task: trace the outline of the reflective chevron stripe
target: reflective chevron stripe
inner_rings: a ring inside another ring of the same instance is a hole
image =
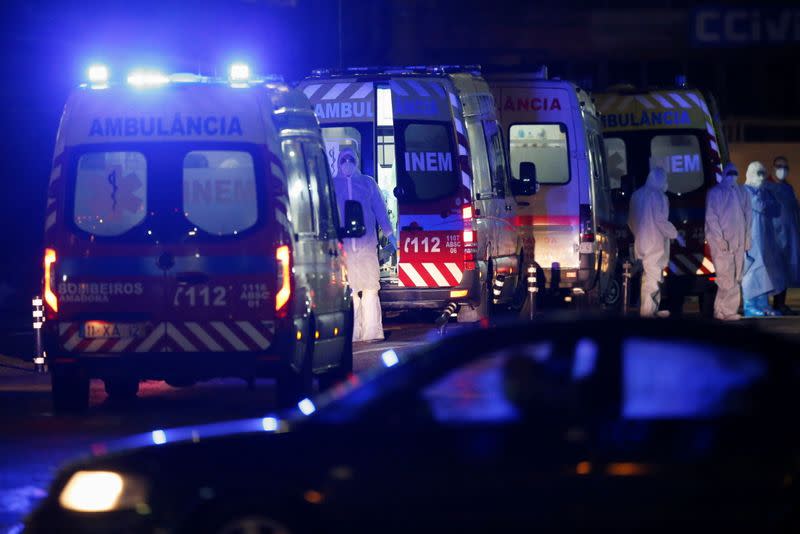
[[[78,353],[137,353],[170,351],[179,352],[257,352],[267,350],[273,343],[275,326],[271,321],[254,322],[250,321],[175,322],[174,322],[157,323],[146,337],[138,338],[108,338],[86,339],[81,335],[82,322],[59,322],[59,340],[61,345],[67,352]]]
[[[401,287],[450,287],[457,286],[461,281],[464,273],[457,263],[447,262],[426,262],[422,263],[408,262],[401,262],[399,270],[399,279]]]

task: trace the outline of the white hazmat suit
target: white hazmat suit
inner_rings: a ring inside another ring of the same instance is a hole
[[[345,201],[354,200],[362,204],[366,233],[361,238],[349,238],[344,240],[344,256],[354,300],[354,341],[383,340],[382,315],[379,297],[380,283],[380,270],[378,260],[377,224],[396,248],[393,231],[379,187],[374,179],[359,172],[357,156],[351,148],[345,148],[340,151],[337,160],[337,173],[334,179],[334,184],[340,217],[343,221]]]
[[[716,273],[717,292],[714,304],[714,318],[721,320],[737,320],[742,318],[738,313],[741,300],[741,288],[744,266],[745,251],[750,249],[750,230],[752,215],[749,196],[737,182],[738,170],[734,164],[730,163],[726,167],[721,182],[709,190],[706,199],[705,236],[709,246]]]
[[[668,312],[658,312],[663,271],[669,261],[670,239],[675,239],[678,235],[676,228],[668,219],[669,211],[669,203],[666,195],[667,187],[667,175],[661,167],[655,167],[649,174],[645,185],[633,193],[631,199],[628,224],[634,236],[634,250],[636,259],[641,260],[644,268],[641,285],[640,315],[644,317],[667,316]]]

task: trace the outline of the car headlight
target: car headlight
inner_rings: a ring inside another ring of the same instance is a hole
[[[145,500],[146,494],[145,485],[140,478],[111,471],[77,471],[70,478],[59,495],[59,503],[64,509],[81,512],[105,512],[118,510],[133,509],[146,504]]]

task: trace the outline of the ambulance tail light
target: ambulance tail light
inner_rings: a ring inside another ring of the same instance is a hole
[[[580,205],[580,243],[594,243],[596,238],[594,228],[592,217],[591,209],[589,205]]]
[[[54,291],[55,277],[55,264],[57,259],[57,255],[55,249],[47,248],[44,255],[44,299],[47,306],[48,317],[54,316],[58,311],[58,298]]]
[[[275,305],[276,315],[280,318],[284,318],[288,316],[288,305],[291,295],[291,252],[289,246],[283,245],[276,248],[277,280],[277,289],[275,301]]]
[[[462,235],[464,267],[465,270],[475,269],[475,265],[477,249],[477,230],[475,229],[473,209],[472,205],[467,205],[462,208],[462,216],[464,228]]]

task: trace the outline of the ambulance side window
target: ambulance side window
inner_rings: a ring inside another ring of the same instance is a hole
[[[123,235],[141,223],[145,218],[147,211],[147,160],[141,152],[92,152],[81,155],[77,163],[75,179],[75,191],[73,221],[78,228],[93,235],[109,237]]]
[[[509,135],[510,139],[510,156],[513,173],[519,172],[522,161],[535,163],[538,183],[559,185],[568,183],[570,179],[570,164],[568,146],[567,127],[563,124],[519,124],[511,126]]]
[[[326,158],[322,148],[318,144],[310,142],[303,142],[303,149],[308,175],[312,203],[316,220],[318,224],[317,230],[319,237],[328,238],[336,235],[333,211],[331,202],[332,196]]]
[[[496,122],[492,121],[483,121],[483,127],[489,164],[489,168],[491,177],[492,189],[498,197],[505,197],[506,164],[502,138]]]
[[[255,225],[258,219],[258,200],[253,158],[248,152],[239,151],[206,150],[188,152],[183,161],[183,207],[186,218],[199,229],[210,234],[220,236],[231,235],[248,229]]]
[[[611,189],[619,189],[621,186],[621,178],[628,173],[628,169],[626,147],[624,140],[620,138],[608,137],[605,141],[606,160],[607,164],[610,184]]]
[[[315,234],[315,220],[311,202],[310,189],[305,166],[303,152],[299,142],[293,140],[284,140],[282,144],[283,159],[287,174],[287,183],[288,187],[291,219],[297,234]]]

